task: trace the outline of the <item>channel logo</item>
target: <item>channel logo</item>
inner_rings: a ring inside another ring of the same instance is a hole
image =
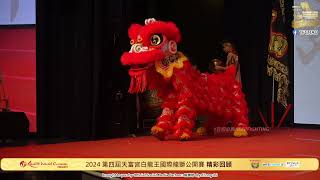
[[[285,167],[290,168],[299,168],[300,166],[300,161],[286,161],[285,163]]]
[[[315,36],[319,35],[318,29],[300,29],[298,30],[294,29],[293,32],[294,35],[297,36],[295,35],[304,36]]]

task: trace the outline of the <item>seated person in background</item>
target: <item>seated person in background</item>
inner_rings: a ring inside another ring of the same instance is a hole
[[[236,77],[234,78],[241,83],[241,81],[240,66],[238,58],[238,54],[233,43],[229,41],[224,41],[222,44],[224,53],[227,53],[227,57],[226,66],[216,64],[214,67],[215,69],[215,71],[224,71],[226,70],[228,66],[233,65],[236,67]]]

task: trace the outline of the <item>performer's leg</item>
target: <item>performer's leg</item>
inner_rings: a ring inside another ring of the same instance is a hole
[[[162,105],[162,109],[163,107],[162,113],[157,119],[157,120],[156,124],[152,127],[151,132],[151,134],[157,137],[162,140],[165,139],[166,136],[170,134],[172,134],[173,128],[176,122],[176,120],[174,116],[174,112],[176,108],[177,101],[176,94],[174,93],[169,93],[163,100]]]
[[[162,140],[166,138],[165,137],[169,134],[172,133],[172,130],[174,123],[175,125],[174,110],[171,109],[166,107],[166,108],[163,109],[162,113],[157,119],[157,123],[151,129],[151,134],[157,137]]]
[[[216,119],[217,120],[216,116],[217,117],[214,113],[210,113],[207,118],[209,118],[198,128],[197,128],[196,132],[199,136],[214,135],[214,128],[217,127],[215,123]]]
[[[240,121],[238,120],[235,121],[235,130],[233,134],[236,137],[243,137],[248,136],[247,130],[248,126],[247,121],[249,120],[245,117],[241,117],[243,118],[240,118]]]
[[[175,132],[175,136],[179,138],[181,140],[186,140],[190,139],[192,134],[192,130],[195,124],[196,111],[194,110],[192,106],[188,106],[184,104],[179,107],[175,114],[175,118],[177,119],[176,125],[174,126]]]
[[[235,86],[235,93],[234,91],[235,102],[232,109],[233,109],[233,113],[234,117],[233,126],[236,128],[233,135],[236,137],[248,136],[247,129],[249,127],[248,112],[248,108],[246,103],[245,98],[241,90],[241,88],[237,88],[237,86]]]

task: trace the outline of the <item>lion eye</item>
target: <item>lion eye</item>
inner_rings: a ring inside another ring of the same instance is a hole
[[[151,44],[151,45],[156,46],[162,43],[163,39],[162,35],[160,34],[154,34],[156,35],[152,35],[150,40]]]

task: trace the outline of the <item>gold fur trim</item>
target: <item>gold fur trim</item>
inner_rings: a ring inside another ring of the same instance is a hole
[[[184,141],[187,140],[188,140],[192,137],[186,133],[184,133],[180,136],[180,140]]]
[[[164,78],[168,79],[169,77],[170,79],[173,74],[174,68],[180,69],[183,68],[183,62],[186,61],[187,61],[187,57],[182,54],[184,53],[178,52],[178,58],[173,60],[169,60],[167,59],[160,61],[156,61],[155,64],[156,71],[161,74]]]

